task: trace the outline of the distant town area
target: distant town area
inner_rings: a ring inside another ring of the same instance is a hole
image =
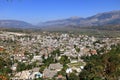
[[[114,38],[104,37],[104,38],[85,35],[69,33],[53,32],[30,33],[12,32],[4,31],[0,31],[0,78],[6,80],[92,80],[117,80],[120,75],[119,76],[120,67],[119,63],[111,64],[112,61],[113,63],[115,58],[116,59],[120,58],[120,54],[116,53],[120,53],[120,49],[119,45],[120,41],[120,38]],[[116,55],[118,56],[108,57],[112,55]],[[114,76],[112,76],[113,71],[114,72],[115,72]],[[94,74],[94,76],[91,75]],[[119,52],[114,52],[117,51]],[[119,59],[118,62],[120,61]],[[110,70],[111,72],[108,71]],[[111,74],[106,74],[109,73]]]
[[[120,0],[0,0],[0,80],[120,80]]]

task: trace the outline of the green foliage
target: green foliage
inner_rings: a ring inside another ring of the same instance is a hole
[[[59,71],[57,74],[59,75],[66,76],[66,72],[63,70]]]
[[[77,52],[80,52],[80,48],[75,48]]]
[[[42,73],[46,67],[47,66],[42,65],[44,66],[41,66],[39,72],[41,72]]]
[[[63,69],[56,74],[66,76],[66,69],[69,67],[67,65],[63,65]]]
[[[75,48],[78,46],[74,45],[74,49]]]
[[[56,56],[56,53],[59,57],[60,55],[60,51],[61,50],[57,49],[52,52],[50,53],[54,56]]]
[[[48,66],[52,63],[54,63],[54,59],[51,55],[51,57],[49,57],[43,61],[44,65],[47,66]]]
[[[79,80],[79,78],[75,73],[71,73],[69,76],[69,80]]]
[[[38,79],[33,79],[36,80],[45,80],[42,78],[36,78]]]
[[[19,72],[25,70],[29,70],[33,68],[34,67],[36,67],[36,62],[30,63],[32,64],[27,64],[19,62],[18,63],[17,68],[17,72]]]
[[[60,63],[64,65],[68,64],[69,62],[70,64],[70,61],[67,56],[61,56]]]
[[[44,66],[48,66],[52,63],[54,63],[58,61],[55,59],[56,55],[60,56],[60,51],[61,50],[57,49],[55,50],[52,52],[51,51],[51,56],[46,59],[45,60],[45,56],[42,56],[43,60],[43,63],[45,63]]]
[[[6,58],[0,57],[0,76],[4,76],[7,80],[9,79],[9,75],[7,74],[12,73],[11,66],[11,60],[8,58]]]
[[[93,80],[106,80],[104,79],[111,80],[117,80],[120,75],[119,71],[120,73],[120,45],[119,45],[115,47],[111,50],[111,51],[105,54],[101,55],[95,55],[88,57],[90,56],[86,56],[82,57],[87,64],[86,65],[84,69],[80,74],[80,76],[79,74],[80,80],[86,80],[84,79]]]
[[[26,69],[26,67],[25,63],[21,63],[19,62],[17,66],[17,72],[22,71]]]
[[[32,70],[33,66],[32,64],[28,64],[27,66],[26,64],[26,69],[30,70],[31,68]]]

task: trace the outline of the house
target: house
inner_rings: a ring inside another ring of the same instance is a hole
[[[29,75],[29,79],[33,79],[31,80],[38,78],[40,78],[44,75],[38,71],[40,70],[38,69],[41,69],[37,67],[32,69],[31,68],[31,72],[32,72],[30,76]]]
[[[43,62],[42,61],[42,60],[41,56],[34,56],[32,60],[32,62],[37,61]]]
[[[34,80],[32,79],[41,78],[43,76],[40,72],[32,72],[32,73],[29,77],[29,79]]]
[[[77,63],[79,61],[77,60],[73,59],[75,60],[71,60],[71,63]]]
[[[90,54],[92,55],[96,55],[97,53],[97,51],[95,50],[90,50]]]
[[[61,70],[63,67],[64,66],[59,63],[54,63],[56,64],[50,64],[48,68],[51,70],[60,71],[61,71]]]
[[[17,67],[18,64],[16,63],[12,65],[11,69],[14,71],[16,71]]]
[[[84,69],[84,66],[80,66],[80,69]]]
[[[53,78],[57,73],[57,71],[51,70],[46,68],[43,72],[43,78]]]
[[[31,73],[29,70],[25,70],[27,71],[24,71],[16,73],[14,77],[10,79],[13,80],[17,80],[15,79],[20,80],[24,80],[29,79],[29,77]]]
[[[39,72],[39,69],[41,69],[37,67],[35,68],[34,68],[30,71],[35,72]]]
[[[61,76],[63,75],[58,75],[56,79],[57,80],[66,80],[65,77]]]
[[[3,47],[0,47],[0,52],[5,50],[4,49]]]
[[[63,67],[64,66],[59,63],[53,63],[55,64],[50,64],[48,68],[44,69],[43,73],[43,77],[46,78],[52,78],[56,75],[59,70],[60,72]]]
[[[67,74],[72,73],[72,69],[70,68],[69,67],[66,71]]]
[[[39,72],[37,68],[36,68],[32,70],[28,70],[16,73],[14,77],[11,78],[11,80],[31,80],[42,77],[43,75]]]

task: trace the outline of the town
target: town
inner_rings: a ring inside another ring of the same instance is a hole
[[[10,79],[11,80],[38,80],[36,79],[43,80],[66,80],[66,78],[72,75],[76,76],[80,75],[79,74],[84,68],[86,64],[86,62],[81,58],[84,56],[101,55],[105,54],[111,50],[111,46],[113,46],[117,45],[120,41],[120,39],[118,38],[107,38],[109,37],[102,38],[91,36],[84,35],[78,34],[69,33],[49,32],[33,33],[30,34],[26,33],[15,32],[1,31],[0,34],[0,60],[1,58],[0,65],[0,76],[2,74],[2,75]],[[4,74],[1,73],[6,73]]]

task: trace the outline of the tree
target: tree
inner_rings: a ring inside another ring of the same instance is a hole
[[[42,73],[46,67],[47,66],[41,66],[39,72],[41,72]]]
[[[50,56],[52,57],[49,57],[42,62],[45,63],[45,66],[48,66],[52,63],[54,63],[54,57]]]
[[[57,49],[52,52],[50,53],[54,56],[56,56],[56,53],[59,57],[60,55],[60,51],[61,50]]]
[[[61,56],[61,59],[58,61],[62,64],[65,65],[69,63],[70,63],[70,59],[68,59],[68,57],[64,55],[65,56]]]
[[[80,52],[80,48],[75,48],[77,52]]]
[[[69,80],[79,80],[79,78],[75,73],[71,73],[69,76]]]
[[[89,56],[85,57],[84,55],[83,59],[85,60],[86,64],[85,68],[82,71],[79,76],[80,78],[80,80],[87,80],[85,79],[92,80],[101,80],[103,78],[104,78],[103,80],[117,80],[119,78],[120,72],[120,63],[119,65],[120,61],[120,45],[116,46],[114,46],[112,50],[106,54],[100,55],[95,55],[88,57]]]
[[[45,80],[42,78],[36,78],[38,79],[33,79],[36,80]]]
[[[22,71],[26,69],[26,67],[25,63],[21,63],[19,62],[17,66],[17,72]]]

